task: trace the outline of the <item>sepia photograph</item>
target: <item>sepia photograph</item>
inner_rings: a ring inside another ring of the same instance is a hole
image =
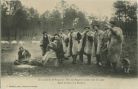
[[[67,89],[131,89],[138,89],[138,79],[137,81],[138,70],[137,35],[137,12],[138,14],[137,5],[137,0],[1,0],[1,55],[1,89]]]

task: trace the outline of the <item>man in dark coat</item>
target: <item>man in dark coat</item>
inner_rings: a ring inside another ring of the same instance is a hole
[[[56,54],[60,64],[61,63],[63,62],[64,55],[63,46],[61,38],[59,34],[55,34],[54,37],[54,41],[57,45]]]
[[[44,31],[43,33],[43,37],[41,39],[40,46],[42,50],[42,56],[44,56],[47,50],[47,47],[49,43],[49,38],[47,32]]]
[[[19,47],[18,56],[18,60],[15,60],[14,64],[17,65],[21,64],[25,64],[29,63],[29,58],[30,60],[31,56],[30,52],[22,47]]]

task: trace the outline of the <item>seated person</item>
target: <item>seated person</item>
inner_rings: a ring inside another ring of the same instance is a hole
[[[57,65],[57,57],[56,52],[57,46],[55,42],[50,42],[48,45],[48,51],[47,52],[42,59],[43,61],[43,66],[45,66],[48,61],[53,61],[54,60],[56,62],[54,63],[56,67]]]
[[[31,58],[31,55],[28,50],[24,49],[23,47],[19,47],[18,56],[18,60],[15,60],[14,64],[17,65],[21,64],[25,64],[29,63],[29,59]]]

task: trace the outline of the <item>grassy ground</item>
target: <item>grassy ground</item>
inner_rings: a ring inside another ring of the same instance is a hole
[[[25,67],[20,67],[13,65],[13,61],[17,58],[18,47],[20,46],[14,45],[16,46],[11,45],[13,46],[6,45],[2,45],[2,55],[1,62],[2,76],[93,76],[98,76],[111,77],[126,78],[136,77],[137,73],[136,74],[137,68],[137,64],[136,66],[137,61],[136,54],[137,56],[136,49],[136,40],[134,39],[126,39],[123,48],[123,52],[122,56],[128,56],[130,60],[131,64],[131,73],[129,74],[125,74],[121,72],[117,73],[111,72],[111,70],[106,68],[99,67],[95,65],[95,58],[92,58],[92,63],[91,65],[81,64],[80,65],[79,60],[77,64],[72,64],[72,59],[66,60],[65,59],[64,63],[57,67],[51,66],[42,67],[40,66],[35,66],[31,68]],[[24,46],[33,54],[31,55],[35,58],[36,56],[37,58],[41,57],[41,50],[38,44],[28,44]],[[86,59],[85,60],[86,62]]]

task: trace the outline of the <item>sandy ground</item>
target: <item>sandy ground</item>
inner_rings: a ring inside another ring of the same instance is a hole
[[[132,71],[131,72],[130,74],[125,74],[121,72],[116,73],[111,71],[110,68],[105,68],[96,66],[94,56],[92,59],[92,63],[91,65],[87,65],[86,63],[87,59],[85,57],[85,63],[83,64],[79,63],[79,60],[77,60],[77,64],[72,64],[72,59],[66,60],[62,64],[57,67],[55,67],[51,65],[45,66],[47,67],[37,66],[21,65],[17,66],[13,65],[14,60],[17,59],[17,54],[19,45],[10,45],[12,46],[6,45],[2,45],[1,65],[1,69],[2,76],[1,81],[1,88],[4,89],[51,89],[77,89],[133,89],[138,89],[137,82],[137,73]],[[28,43],[23,46],[26,48],[31,52],[32,56],[32,58],[41,58],[41,50],[39,46],[39,44],[34,44]]]
[[[95,77],[93,76],[103,77],[107,77],[124,78],[131,78],[136,77],[136,73],[125,74],[121,72],[117,73],[112,72],[110,68],[105,68],[96,66],[95,62],[95,58],[93,56],[92,59],[92,64],[90,65],[85,64],[87,63],[81,64],[79,62],[79,60],[77,60],[77,64],[72,64],[72,58],[71,58],[68,60],[64,60],[63,64],[62,64],[57,67],[52,66],[50,65],[45,67],[39,66],[30,66],[26,65],[18,66],[13,65],[13,62],[16,58],[17,60],[17,54],[19,45],[14,45],[8,46],[10,45],[4,45],[4,50],[2,50],[1,69],[2,67],[2,76],[34,76],[32,77],[37,76],[37,77],[46,76],[90,76]],[[28,43],[23,46],[28,49],[31,53],[32,54],[32,58],[41,58],[41,50],[39,46],[39,44],[34,44]],[[84,59],[85,63],[87,60],[88,59]]]

